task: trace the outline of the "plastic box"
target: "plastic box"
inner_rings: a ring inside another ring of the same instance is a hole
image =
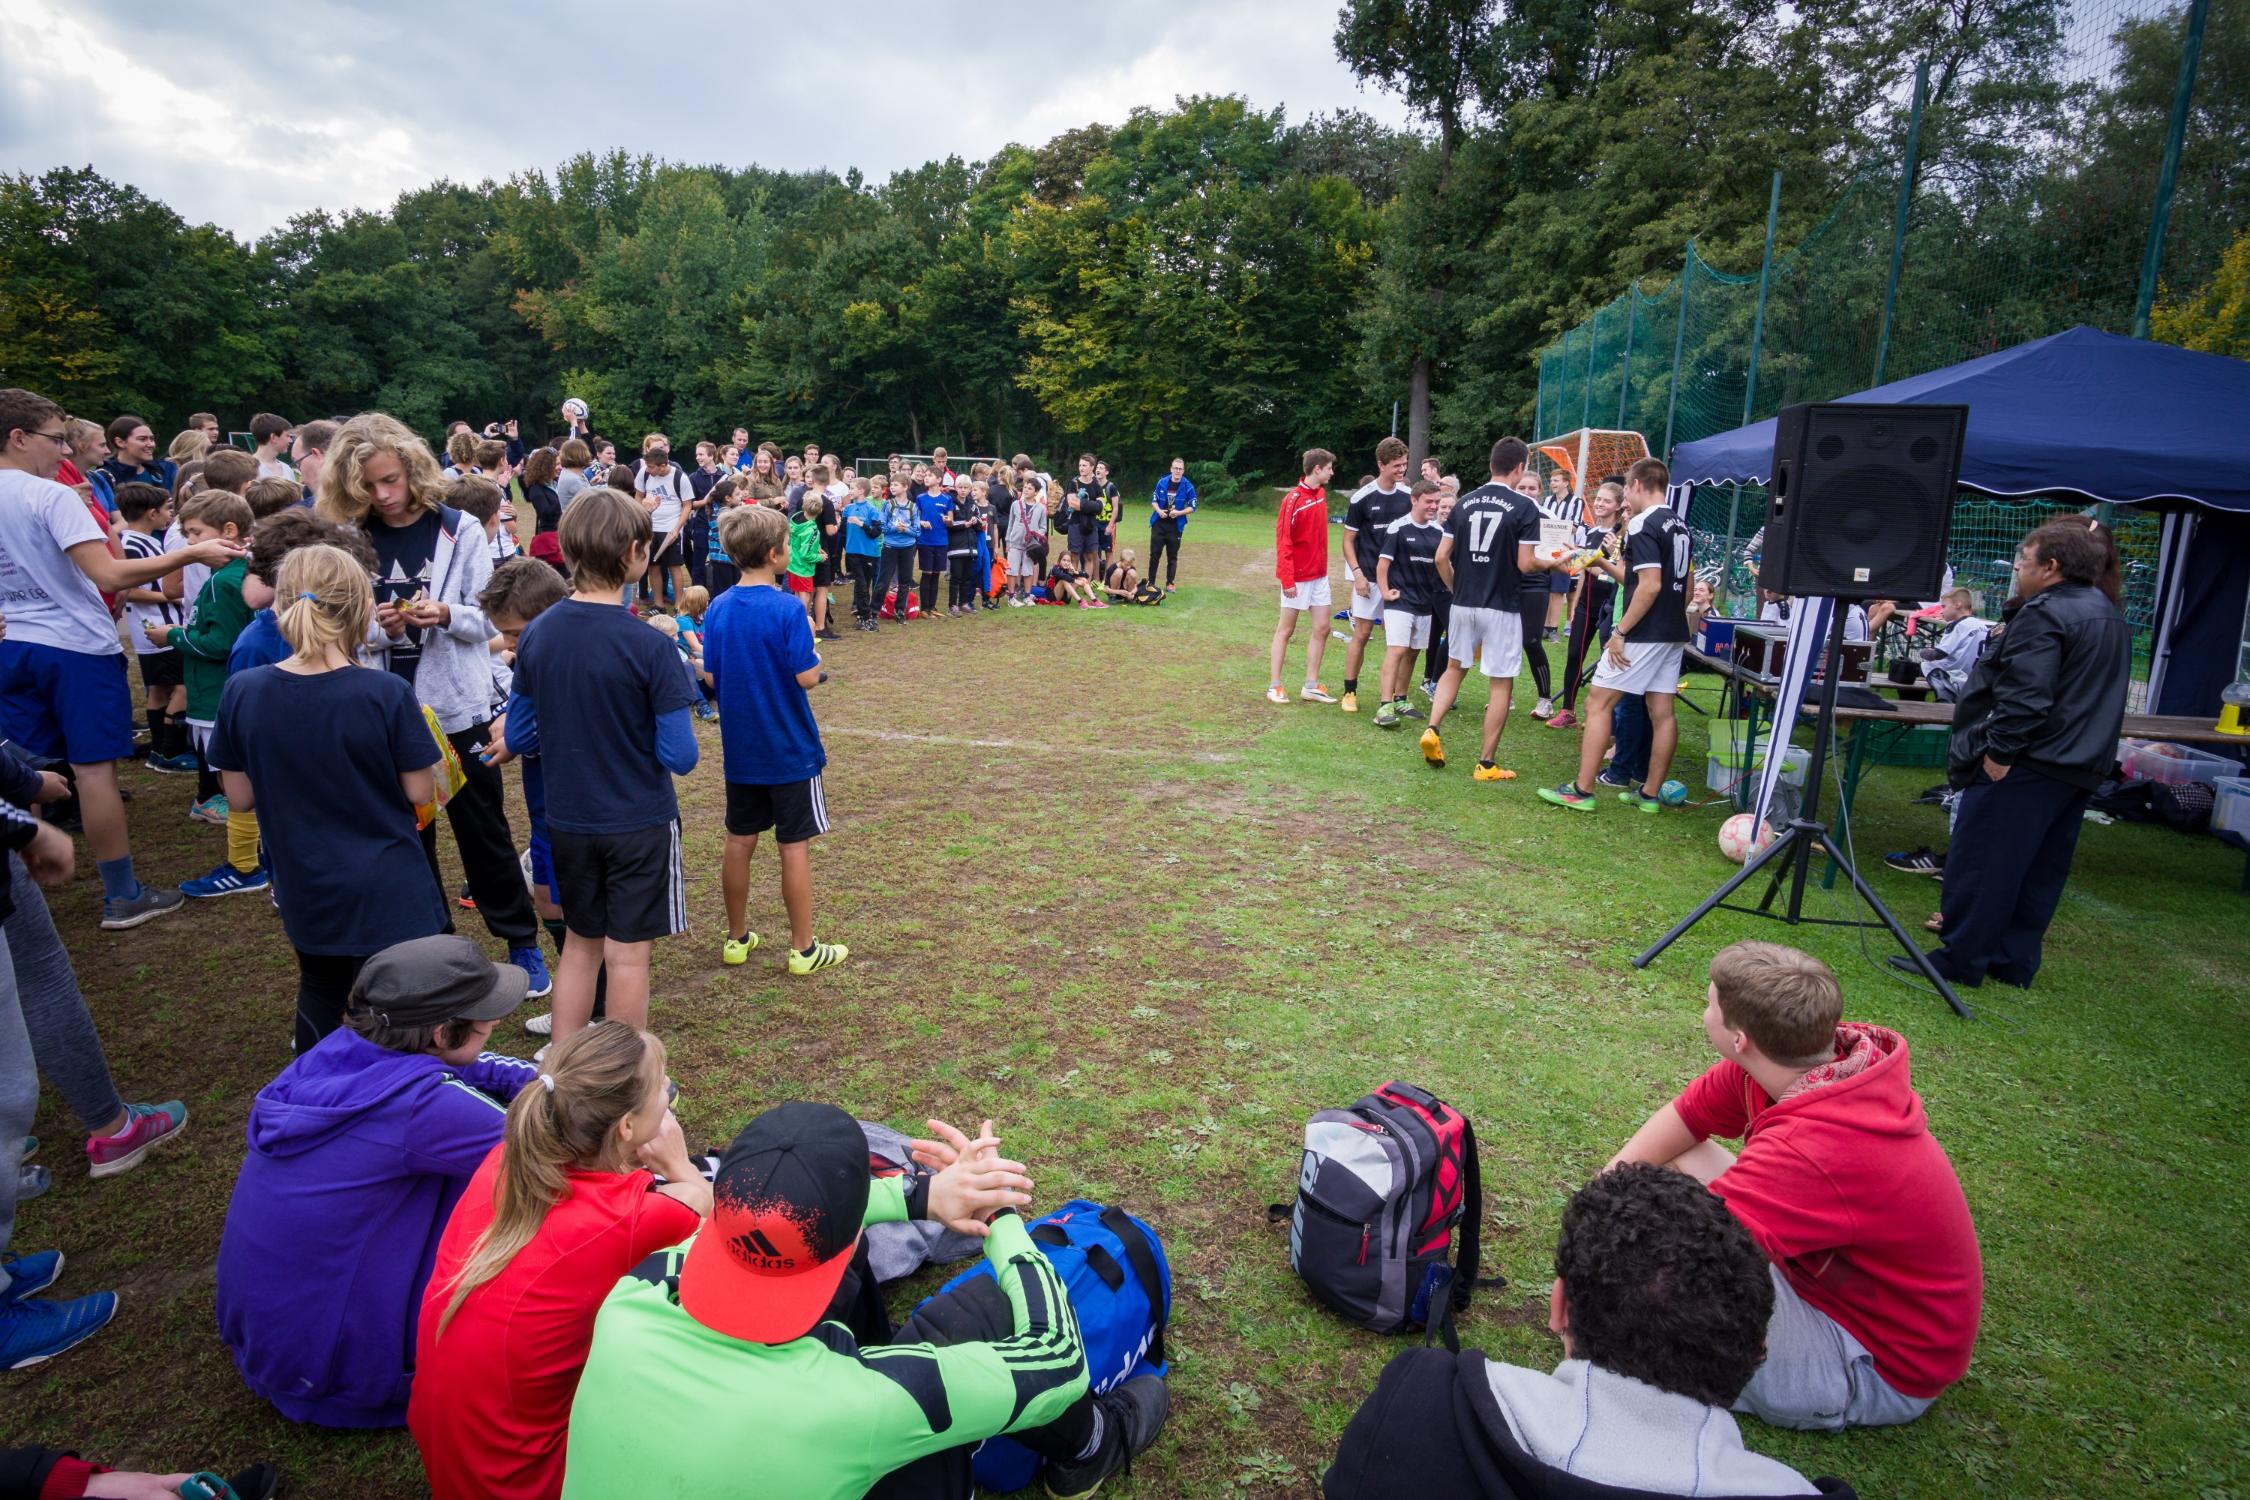
[[[1754,749],[1747,743],[1747,736],[1738,728],[1723,742],[1712,744],[1707,761],[1707,786],[1716,792],[1755,784],[1757,773],[1772,752],[1771,735],[1760,734]],[[1782,746],[1782,784],[1802,788],[1809,763],[1809,750],[1790,744]]]
[[[2230,833],[2250,837],[2250,776],[2221,776],[2212,783],[2215,799],[2210,827],[2213,832]]]
[[[1754,617],[1728,617],[1716,615],[1706,615],[1699,625],[1696,640],[1697,649],[1709,656],[1726,657],[1731,653],[1736,626],[1758,623]]]
[[[2192,747],[2163,742],[2127,739],[2120,742],[2119,757],[2126,780],[2143,780],[2169,784],[2196,782],[2214,783],[2221,778],[2238,776],[2244,769],[2240,762],[2200,751]]]

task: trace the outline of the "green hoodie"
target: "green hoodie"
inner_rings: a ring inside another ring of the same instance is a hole
[[[809,517],[800,516],[790,522],[790,550],[788,571],[791,575],[808,578],[813,576],[823,555],[822,540],[818,523]]]
[[[184,680],[187,691],[187,717],[193,722],[214,723],[233,645],[254,616],[242,595],[248,560],[238,557],[212,573],[196,599],[192,621],[186,627],[173,627],[167,634],[167,644],[182,651]]]

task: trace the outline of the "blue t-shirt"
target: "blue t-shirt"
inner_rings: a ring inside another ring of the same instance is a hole
[[[720,708],[724,772],[727,782],[746,785],[783,785],[811,779],[823,769],[825,756],[806,690],[794,678],[819,663],[812,629],[800,600],[772,586],[743,583],[732,587],[712,603],[705,619],[705,668],[712,678]]]
[[[295,653],[280,633],[275,613],[270,607],[258,611],[237,638],[229,654],[228,669],[230,677],[263,666],[274,665],[289,659]]]
[[[860,500],[845,507],[843,512],[846,556],[878,557],[881,547],[882,507],[871,500]],[[875,534],[869,535],[868,528],[875,527]]]
[[[246,773],[255,793],[260,835],[271,863],[283,927],[294,948],[321,955],[369,955],[401,941],[441,933],[448,923],[444,899],[425,857],[399,776],[437,764],[441,755],[409,681],[390,672],[354,667],[305,676],[267,665],[229,676],[221,696],[206,758],[214,768]]]
[[[567,599],[546,610],[522,632],[512,690],[535,706],[549,829],[582,834],[620,833],[669,824],[679,815],[671,773],[656,759],[657,716],[691,708],[695,698],[674,643],[622,607]]]
[[[936,490],[926,492],[917,499],[918,520],[929,522],[928,529],[918,529],[917,544],[929,547],[945,547],[948,542],[950,523],[955,504],[954,497],[950,492]]]

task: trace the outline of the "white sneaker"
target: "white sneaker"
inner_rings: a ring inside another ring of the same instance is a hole
[[[1272,685],[1265,694],[1267,701],[1280,705],[1287,705],[1290,700],[1285,690],[1280,685]]]
[[[532,1060],[535,1064],[543,1064],[551,1045],[540,1047],[534,1054]]]
[[[1547,697],[1541,697],[1536,700],[1532,713],[1535,719],[1544,720],[1552,717],[1553,709],[1551,699]]]
[[[541,1014],[530,1018],[524,1022],[524,1028],[527,1032],[535,1035],[548,1036],[552,1034],[553,1026],[553,1018],[551,1012]]]

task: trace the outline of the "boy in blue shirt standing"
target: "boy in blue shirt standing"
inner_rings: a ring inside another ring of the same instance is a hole
[[[773,829],[782,870],[782,893],[791,929],[790,974],[807,976],[846,960],[845,945],[820,942],[813,936],[809,840],[829,830],[821,778],[826,759],[807,694],[823,676],[809,621],[800,605],[776,584],[777,571],[787,565],[789,537],[785,518],[760,506],[733,511],[721,519],[719,542],[741,572],[742,581],[713,603],[705,619],[705,661],[722,709],[721,734],[726,782],[726,844],[721,876],[728,928],[721,955],[727,965],[741,965],[761,941],[746,921],[750,865],[760,832]]]
[[[853,480],[853,498],[843,511],[846,566],[852,581],[852,608],[856,629],[875,631],[880,601],[876,594],[876,577],[883,548],[883,507],[871,496],[870,483],[865,477]]]
[[[554,980],[552,1037],[559,1044],[589,1024],[597,975],[605,971],[608,1018],[646,1028],[653,940],[686,931],[686,900],[673,776],[693,770],[698,756],[691,711],[695,694],[674,645],[622,606],[623,592],[647,572],[653,535],[650,514],[634,496],[603,486],[583,491],[566,509],[558,532],[574,592],[529,623],[520,637],[502,739],[484,757],[495,766],[518,754],[541,756],[555,885],[569,935]]]

